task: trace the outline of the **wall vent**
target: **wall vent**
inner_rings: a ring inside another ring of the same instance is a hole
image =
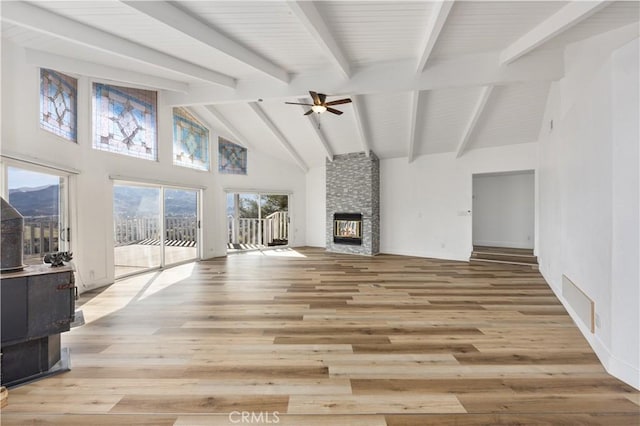
[[[595,333],[595,303],[591,298],[565,275],[562,275],[562,294],[564,298],[571,307],[583,324],[589,328],[591,333]]]

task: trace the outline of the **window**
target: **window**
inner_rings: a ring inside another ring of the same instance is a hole
[[[194,169],[209,171],[210,167],[209,156],[209,131],[194,117],[184,108],[173,108],[173,164]]]
[[[0,168],[4,183],[4,198],[24,217],[23,240],[23,261],[28,264],[41,264],[44,254],[50,252],[71,250],[70,243],[70,238],[68,198],[68,181],[69,175],[59,171],[43,167],[23,165],[17,162],[3,163]]]
[[[222,138],[219,138],[219,172],[226,174],[240,174],[247,175],[247,149],[241,146],[228,141]]]
[[[55,134],[70,141],[77,142],[77,81],[76,79],[49,69],[40,69],[40,127],[45,130]]]
[[[135,157],[150,160],[157,160],[156,114],[157,104],[157,92],[93,83],[93,110],[94,118],[93,122],[94,130],[93,147],[96,149]]]

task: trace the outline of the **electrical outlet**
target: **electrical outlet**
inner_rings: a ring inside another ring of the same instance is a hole
[[[601,322],[599,314],[595,314],[595,324],[597,328],[600,328],[601,326]]]

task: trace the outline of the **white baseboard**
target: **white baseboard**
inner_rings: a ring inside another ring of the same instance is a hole
[[[629,364],[615,357],[610,351],[609,347],[604,344],[597,334],[592,334],[589,328],[583,322],[580,317],[562,295],[562,285],[554,285],[553,280],[550,280],[547,272],[544,268],[540,268],[541,274],[572,319],[591,347],[607,372],[613,376],[630,385],[639,390],[640,390],[640,370],[635,366]]]

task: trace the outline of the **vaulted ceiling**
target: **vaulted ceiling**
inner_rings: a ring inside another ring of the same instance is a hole
[[[31,64],[103,80],[165,90],[160,104],[188,106],[204,121],[233,141],[297,164],[304,170],[321,165],[335,154],[372,150],[382,158],[406,157],[409,163],[418,155],[453,152],[459,157],[476,148],[532,142],[537,139],[550,83],[562,77],[564,70],[562,51],[567,44],[639,21],[638,1],[446,1],[237,1],[42,1],[1,3],[2,37],[26,48],[26,59]],[[340,116],[327,113],[304,116],[305,108],[283,102],[310,102],[309,90],[353,99],[353,103],[336,107],[345,112]]]

